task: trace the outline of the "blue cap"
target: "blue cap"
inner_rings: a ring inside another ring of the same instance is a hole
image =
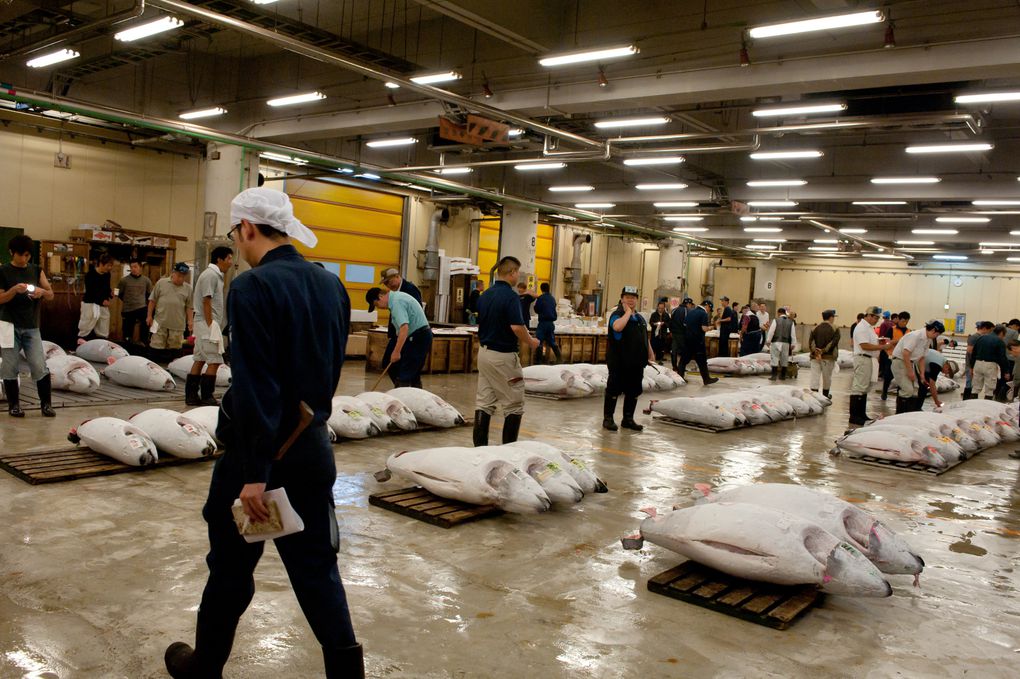
[[[185,274],[189,273],[190,269],[186,263],[182,262],[179,262],[173,265],[173,271]]]
[[[890,319],[891,315],[889,311],[885,311],[882,313],[882,317],[885,319]]]

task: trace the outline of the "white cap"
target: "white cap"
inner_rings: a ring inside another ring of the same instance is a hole
[[[288,195],[277,190],[260,187],[248,189],[235,196],[231,203],[231,225],[235,226],[244,219],[254,224],[264,224],[281,232],[310,248],[314,248],[317,243],[317,236],[294,216],[293,207]]]

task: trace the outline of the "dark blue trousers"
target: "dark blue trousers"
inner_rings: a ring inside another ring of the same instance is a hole
[[[400,386],[411,386],[421,388],[421,373],[433,342],[433,335],[431,329],[426,326],[419,329],[409,335],[402,348],[400,360],[396,362],[390,370],[390,374]]]
[[[275,540],[276,547],[285,566],[299,604],[320,645],[328,650],[346,648],[356,643],[345,593],[337,568],[336,521],[332,490],[337,472],[325,425],[309,427],[281,460],[273,464],[266,490],[284,487],[293,507],[303,520],[305,529],[301,532]],[[264,549],[264,542],[248,543],[240,536],[232,517],[231,507],[243,487],[240,457],[228,451],[215,463],[208,498],[202,513],[208,525],[210,545],[207,561],[210,572],[199,609],[195,651],[205,667],[214,672],[221,670],[228,658],[238,621],[252,600],[255,590],[254,571]]]

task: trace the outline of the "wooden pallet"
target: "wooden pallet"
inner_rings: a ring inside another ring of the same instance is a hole
[[[687,422],[661,415],[654,415],[652,420],[675,426],[705,432],[716,433],[745,428],[751,425],[737,425],[732,427],[722,428],[710,427],[712,426],[697,423]]]
[[[0,467],[20,479],[34,485],[58,482],[130,472],[146,471],[150,469],[202,462],[216,458],[222,453],[218,453],[208,457],[192,459],[178,458],[169,456],[160,458],[154,465],[143,467],[127,465],[95,452],[86,447],[70,445],[56,448],[43,449],[0,455]]]
[[[785,586],[746,580],[725,574],[693,561],[686,561],[678,566],[663,572],[648,581],[647,586],[650,591],[761,625],[781,630],[787,629],[823,600],[825,595],[812,585]]]
[[[369,495],[369,504],[443,528],[450,528],[473,521],[502,514],[502,510],[492,505],[474,505],[437,496],[420,487],[412,487],[399,490],[373,494]]]
[[[89,394],[82,394],[58,390],[52,390],[52,403],[55,408],[82,407],[91,407],[101,405],[115,405],[127,403],[151,403],[184,402],[184,389],[183,382],[179,382],[173,391],[153,391],[121,386],[115,384],[103,378],[99,389]],[[29,380],[22,379],[20,398],[22,408],[26,410],[41,408],[36,385]],[[217,398],[221,397],[224,389],[216,389]]]
[[[925,475],[935,476],[939,476],[958,466],[970,458],[962,458],[955,462],[951,463],[945,468],[939,469],[922,464],[918,462],[908,462],[878,458],[871,456],[852,456],[848,454],[842,454],[846,459],[852,462],[878,467],[897,470]]]

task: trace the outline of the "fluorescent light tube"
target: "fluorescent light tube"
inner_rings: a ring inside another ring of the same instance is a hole
[[[418,84],[427,85],[457,80],[461,78],[461,74],[455,71],[448,71],[446,72],[422,75],[410,78],[411,81]]]
[[[945,216],[941,217],[937,217],[934,221],[941,223],[987,223],[991,221],[989,217],[966,217]]]
[[[663,157],[629,158],[623,161],[624,165],[631,166],[665,165],[666,164],[677,164],[685,162],[684,156],[665,156]]]
[[[896,240],[895,244],[899,245],[908,246],[928,246],[935,245],[935,241],[915,240]]]
[[[434,171],[438,174],[445,175],[460,175],[467,174],[473,172],[473,168],[467,167],[451,167],[447,168],[442,168]]]
[[[920,228],[911,230],[914,235],[957,235],[959,230],[951,229],[931,229]]]
[[[674,216],[665,216],[663,217],[665,221],[674,222],[700,222],[704,220],[704,216],[684,216],[676,215]]]
[[[999,92],[980,93],[965,95],[959,95],[955,97],[955,102],[959,104],[982,103],[1013,102],[1020,101],[1020,91],[1001,91]]]
[[[977,206],[1020,206],[1020,200],[976,200],[972,201],[972,205]]]
[[[782,221],[782,217],[776,216],[770,216],[758,215],[758,221]]]
[[[754,238],[752,242],[773,243],[783,243],[787,242],[787,239],[783,238]]]
[[[550,55],[539,60],[540,65],[549,67],[603,60],[631,56],[638,53],[639,49],[634,45],[573,52],[556,55]]]
[[[367,147],[374,148],[382,148],[400,146],[404,146],[416,143],[416,139],[408,137],[409,138],[402,138],[382,139],[365,142]]]
[[[693,232],[703,233],[708,231],[708,228],[704,227],[674,227],[672,230],[675,232],[682,232],[695,233]]]
[[[851,204],[860,206],[877,205],[906,205],[908,201],[855,201]]]
[[[1012,236],[1020,236],[1020,231],[1014,230],[1012,231],[1011,231],[1008,233]]]
[[[781,233],[784,229],[777,227],[746,227],[742,230],[746,233]]]
[[[814,239],[813,242],[817,244],[835,244],[840,241],[837,239]]]
[[[757,152],[750,154],[750,158],[756,160],[774,160],[793,159],[816,158],[824,156],[823,152],[818,150],[791,150],[789,151]]]
[[[885,13],[878,10],[860,12],[837,15],[797,21],[759,26],[751,28],[748,34],[753,39],[757,39],[852,27],[877,23],[885,22]]]
[[[830,103],[826,104],[791,106],[773,108],[759,109],[752,111],[752,116],[757,117],[773,117],[837,112],[845,110],[848,107],[843,103]]]
[[[776,250],[778,246],[772,245],[757,245],[751,244],[751,245],[744,246],[748,249],[755,250]]]
[[[644,191],[669,190],[681,190],[686,188],[689,186],[684,183],[648,183],[636,185],[636,189]]]
[[[839,230],[840,233],[847,234],[858,235],[867,233],[868,231],[867,229],[859,228],[844,228]]]
[[[575,207],[579,209],[607,209],[615,207],[615,203],[601,202],[593,202],[589,203],[576,203]]]
[[[587,192],[595,190],[593,185],[562,185],[560,186],[551,186],[547,189],[552,192]]]
[[[219,106],[182,113],[179,115],[179,119],[188,120],[218,116],[227,113],[226,109]]]
[[[552,217],[557,218],[568,221],[575,221],[578,219],[572,216],[556,213],[549,215]]]
[[[983,255],[989,255],[996,254],[996,250],[986,249],[981,249],[980,248],[979,253]]]
[[[1020,247],[1020,243],[991,242],[980,242],[979,245],[980,247],[1003,248],[1007,248]]]
[[[165,16],[155,20],[141,24],[117,33],[114,36],[116,40],[128,42],[137,40],[181,27],[184,22],[174,17]]]
[[[276,107],[300,104],[324,99],[327,97],[319,91],[312,92],[294,95],[271,99],[266,102],[268,106]]]
[[[751,207],[793,207],[797,205],[797,202],[793,201],[777,200],[764,200],[762,201],[750,201],[746,204]]]
[[[930,154],[943,153],[966,152],[979,152],[992,150],[995,145],[988,143],[958,143],[956,144],[922,145],[918,146],[910,146],[905,149],[907,154]]]
[[[27,66],[33,68],[43,68],[51,65],[80,57],[80,53],[75,50],[65,48],[51,53],[34,58],[26,62]]]
[[[385,87],[392,89],[400,89],[400,85],[396,83],[390,81],[386,81],[388,82],[385,82]]]
[[[897,255],[878,253],[863,253],[862,257],[868,258],[885,259],[899,259],[901,258]]]
[[[756,180],[748,181],[746,185],[753,188],[766,187],[779,187],[802,186],[807,184],[806,180],[794,179],[788,179],[786,180]]]
[[[1020,262],[1020,257],[1008,257],[1007,256],[1006,261],[1011,262]]]
[[[758,220],[758,216],[752,216],[748,215],[746,216],[742,216],[740,217],[740,221],[745,222],[754,222]]]
[[[565,168],[566,164],[561,162],[558,163],[554,162],[548,163],[523,163],[514,166],[517,171],[535,171],[559,169]]]
[[[942,180],[937,177],[876,177],[869,180],[873,184],[931,184],[938,183]]]
[[[950,255],[936,254],[931,257],[936,260],[949,261],[966,261],[968,257],[964,255]]]
[[[594,123],[595,128],[606,129],[629,127],[638,127],[660,125],[668,123],[670,119],[664,116],[657,116],[653,117],[627,118],[601,120]]]
[[[508,137],[519,137],[525,134],[525,130],[520,128],[513,128],[508,131]]]
[[[838,252],[840,248],[831,246],[810,246],[807,248],[809,251],[826,252]]]
[[[691,208],[698,207],[699,203],[692,201],[676,201],[674,202],[659,202],[653,203],[653,206],[657,208]]]
[[[285,155],[269,152],[261,152],[260,155],[263,158],[287,163],[300,165],[307,164],[307,160],[300,159]]]
[[[379,175],[371,173],[361,173],[355,175],[355,178],[361,178],[363,179],[378,180],[382,178]]]

